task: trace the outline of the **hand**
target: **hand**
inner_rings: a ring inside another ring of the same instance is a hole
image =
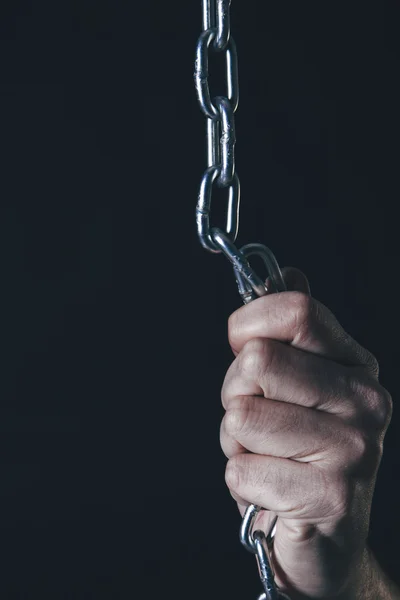
[[[262,297],[238,309],[229,319],[229,343],[236,357],[226,375],[222,389],[222,402],[226,411],[221,426],[221,446],[227,458],[226,481],[242,515],[250,502],[268,510],[259,513],[254,527],[268,533],[274,517],[278,517],[271,560],[277,585],[294,600],[346,597],[346,591],[352,589],[366,550],[372,498],[383,449],[383,440],[391,419],[392,403],[390,395],[378,382],[379,369],[376,359],[345,332],[328,309],[309,295],[308,282],[300,271],[285,268],[284,275],[289,286],[291,280],[297,290]]]

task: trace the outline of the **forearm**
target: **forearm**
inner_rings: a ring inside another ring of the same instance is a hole
[[[365,553],[355,596],[353,600],[400,600],[400,589],[387,575],[383,570],[371,550],[368,547]]]

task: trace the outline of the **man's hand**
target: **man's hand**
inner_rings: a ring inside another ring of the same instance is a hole
[[[347,590],[352,590],[366,555],[371,505],[377,474],[383,451],[383,440],[391,419],[392,403],[390,395],[378,382],[379,369],[376,359],[347,334],[327,308],[309,295],[307,281],[300,271],[290,269],[284,270],[285,280],[293,282],[297,290],[261,297],[237,310],[229,319],[229,342],[236,357],[226,375],[222,390],[222,402],[226,412],[221,425],[221,446],[227,458],[226,482],[243,516],[247,504],[254,503],[268,510],[259,514],[255,527],[268,532],[274,516],[278,515],[272,560],[277,585],[293,599],[346,597]]]

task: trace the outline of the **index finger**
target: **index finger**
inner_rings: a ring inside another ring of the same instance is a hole
[[[343,365],[364,367],[377,379],[379,372],[379,367],[376,359],[371,353],[356,342],[341,326],[331,311],[321,303],[306,293],[296,291],[277,293],[261,297],[241,307],[229,317],[228,326],[229,343],[236,356],[246,343],[252,338],[268,338],[288,343],[294,347],[338,362]]]

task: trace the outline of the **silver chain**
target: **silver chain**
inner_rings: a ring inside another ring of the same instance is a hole
[[[194,78],[198,101],[207,123],[207,168],[202,177],[196,210],[197,233],[202,247],[215,254],[223,253],[232,263],[239,292],[245,304],[268,293],[285,291],[286,287],[278,264],[272,252],[265,246],[257,243],[244,246],[239,250],[235,245],[239,227],[240,189],[240,182],[235,169],[235,147],[236,139],[234,114],[238,108],[239,96],[238,63],[236,46],[230,31],[230,12],[231,0],[202,0],[203,22],[203,30],[197,42]],[[256,556],[263,591],[257,600],[290,600],[287,596],[279,591],[275,582],[271,560],[277,517],[274,520],[268,536],[261,530],[253,531],[254,522],[261,508],[252,504],[247,508],[240,530],[240,540],[244,547]],[[213,53],[225,52],[227,96],[217,96],[211,99],[208,77],[209,56]],[[228,190],[227,216],[225,230],[210,226],[210,215],[214,185]],[[257,255],[262,258],[269,276],[268,284],[255,273],[247,260],[250,255]]]

